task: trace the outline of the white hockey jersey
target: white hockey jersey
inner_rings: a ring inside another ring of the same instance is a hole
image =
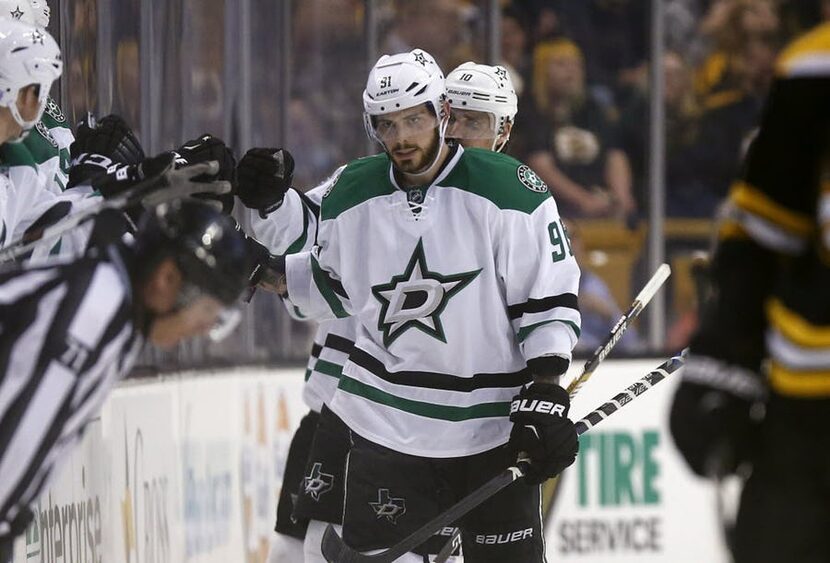
[[[330,178],[303,195],[293,189],[287,192],[282,205],[266,217],[261,217],[258,211],[252,209],[248,215],[253,235],[274,254],[290,254],[311,249],[315,241],[319,210],[323,195],[328,192],[345,166],[336,170]],[[355,340],[357,318],[351,317],[320,322],[316,332],[313,345],[307,365],[303,398],[307,406],[316,412],[320,412],[324,404],[329,403],[338,385],[341,373]],[[291,302],[285,302],[289,313],[298,320],[304,320],[304,316]]]
[[[554,202],[546,186],[530,168],[507,156],[483,150],[458,148],[432,184],[409,195],[399,188],[386,154],[357,160],[348,165],[322,202],[316,247],[312,251],[286,256],[288,298],[304,312],[323,318],[357,317],[356,345],[345,365],[330,408],[354,431],[377,443],[403,453],[429,457],[455,457],[475,454],[506,444],[510,434],[509,401],[531,379],[526,360],[555,354],[568,359],[579,335],[580,319],[577,302],[579,269],[573,257]]]

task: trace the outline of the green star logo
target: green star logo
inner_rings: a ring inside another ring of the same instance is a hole
[[[443,275],[429,270],[424,253],[422,240],[419,240],[403,274],[394,276],[389,283],[372,286],[372,292],[381,305],[381,309],[378,321],[378,328],[383,334],[384,344],[388,346],[405,331],[411,328],[416,328],[446,344],[446,339],[440,317],[451,298],[475,279],[481,270],[448,275]]]

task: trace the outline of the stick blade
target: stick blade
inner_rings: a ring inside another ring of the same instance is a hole
[[[336,532],[333,525],[329,524],[326,529],[323,536],[321,546],[322,553],[328,563],[357,563],[375,561],[381,561],[383,560],[364,555],[350,548]]]

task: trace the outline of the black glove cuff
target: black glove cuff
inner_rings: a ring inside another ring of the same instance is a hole
[[[541,376],[560,376],[566,372],[570,364],[570,360],[559,356],[551,355],[553,356],[544,356],[531,359],[527,361],[527,366],[534,375]]]
[[[720,390],[750,402],[763,401],[768,397],[768,390],[766,384],[757,373],[737,365],[727,363],[712,357],[691,355],[688,360],[683,370],[682,378],[684,382],[700,384]]]

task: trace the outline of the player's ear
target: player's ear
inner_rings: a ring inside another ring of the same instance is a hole
[[[148,277],[142,290],[145,306],[152,311],[158,314],[165,314],[173,309],[177,300],[182,284],[182,275],[172,258],[168,257],[162,260]]]

